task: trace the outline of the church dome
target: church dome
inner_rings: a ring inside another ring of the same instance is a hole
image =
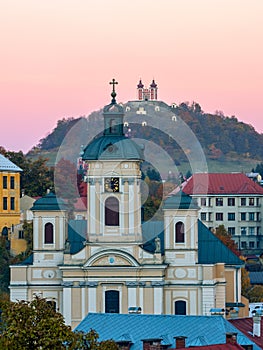
[[[153,80],[150,86],[152,88],[156,88],[157,87],[157,83],[156,85],[155,80]]]
[[[139,85],[138,83],[137,88],[143,88],[144,86],[142,83],[141,78],[139,81]]]
[[[35,201],[32,208],[30,209],[33,211],[53,211],[67,210],[67,206],[65,202],[61,199],[57,197],[56,196],[52,191],[45,196]]]
[[[107,136],[105,135],[95,139],[88,144],[84,150],[82,158],[84,160],[114,160],[118,159],[135,160],[143,160],[144,158],[143,152],[143,148],[138,145],[132,140],[128,138],[123,135],[113,135]]]
[[[175,195],[173,195],[167,198],[164,202],[163,209],[199,209],[198,204],[197,206],[196,200],[191,197],[183,192],[184,191],[180,191]]]

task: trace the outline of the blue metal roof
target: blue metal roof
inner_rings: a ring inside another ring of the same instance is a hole
[[[21,172],[22,170],[21,168],[16,165],[8,159],[1,154],[0,155],[0,171],[15,172]]]
[[[219,344],[225,343],[226,333],[232,332],[237,334],[237,341],[240,345],[239,337],[243,341],[249,342],[249,344],[253,345],[253,349],[259,350],[259,347],[254,344],[250,339],[246,337],[235,327],[221,316],[194,316],[172,315],[119,314],[105,314],[89,313],[80,324],[76,327],[75,331],[89,332],[91,328],[98,332],[100,341],[110,339],[118,341],[122,339],[132,341],[131,350],[142,350],[142,339],[157,338],[162,339],[165,344],[171,344],[171,347],[175,347],[175,342],[174,337],[179,336],[186,336],[186,346]]]

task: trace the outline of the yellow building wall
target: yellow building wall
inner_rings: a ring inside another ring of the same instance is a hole
[[[2,171],[0,174],[0,235],[4,227],[6,227],[9,229],[14,225],[20,223],[20,172],[6,172]],[[7,199],[7,209],[4,209],[3,199],[5,196]],[[4,177],[8,178],[7,179],[7,188],[3,188]],[[14,197],[14,209],[11,209],[11,197]],[[11,177],[14,177],[14,189],[11,188]],[[10,234],[10,229],[9,232]]]

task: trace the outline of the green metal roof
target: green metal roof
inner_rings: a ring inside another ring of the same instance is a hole
[[[30,209],[33,211],[56,211],[67,210],[67,206],[65,202],[61,199],[56,197],[56,196],[54,193],[50,192],[45,196],[35,201],[33,207]]]
[[[206,264],[225,263],[226,265],[230,265],[243,266],[244,262],[240,259],[220,240],[198,219],[198,264]]]
[[[128,138],[123,135],[105,135],[95,139],[88,144],[84,150],[82,158],[84,160],[115,160],[119,159],[132,160],[144,160],[143,148],[138,145],[132,140]]]
[[[195,199],[194,199],[180,190],[178,193],[167,198],[164,202],[163,209],[200,209],[197,204]]]

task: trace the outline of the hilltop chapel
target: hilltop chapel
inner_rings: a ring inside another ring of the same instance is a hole
[[[124,107],[116,102],[115,81],[113,80],[112,102],[103,108],[104,128],[103,135],[93,139],[83,150],[82,159],[88,163],[86,182],[87,188],[87,220],[68,220],[67,205],[52,192],[34,202],[32,209],[33,215],[33,254],[21,264],[11,266],[10,294],[12,301],[21,300],[32,300],[36,294],[42,296],[63,314],[66,323],[75,328],[88,313],[122,313],[137,312],[149,314],[210,315],[213,309],[223,311],[234,306],[242,306],[241,287],[241,273],[242,261],[217,239],[209,229],[198,220],[198,212],[199,208],[193,199],[181,191],[169,197],[163,202],[163,221],[143,221],[141,206],[141,165],[144,160],[144,149],[124,134]],[[156,103],[157,94],[147,101],[140,96],[138,103]]]

